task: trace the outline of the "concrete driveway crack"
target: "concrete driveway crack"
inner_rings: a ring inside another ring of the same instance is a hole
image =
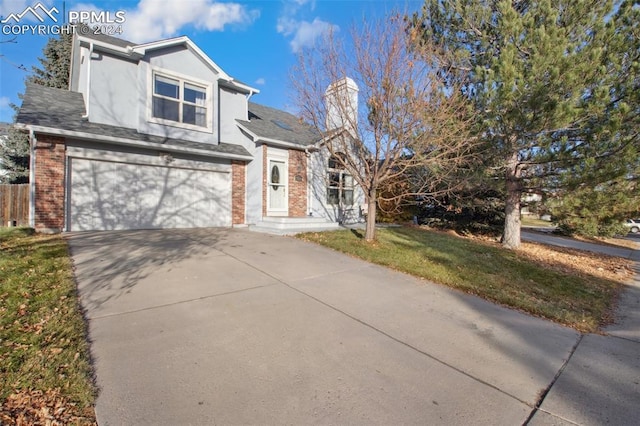
[[[406,342],[356,317],[330,304],[307,293],[295,287],[266,271],[260,269],[244,260],[225,252],[229,256],[255,270],[268,276],[294,291],[309,298],[322,305],[330,309],[343,315],[399,344],[404,346],[428,358],[469,378],[474,381],[491,388],[529,407],[533,406],[528,402],[523,400],[507,392],[496,386],[470,374],[465,371]]]
[[[560,368],[549,385],[541,394],[533,409],[524,423],[525,426],[532,420],[536,413],[540,408],[546,397],[567,366],[583,339],[584,334],[580,334],[580,335],[576,343],[570,351],[569,355]]]
[[[222,296],[244,292],[280,284],[280,280],[278,283],[273,283],[257,286],[221,293],[213,294],[205,296],[164,304],[151,306],[133,310],[114,313],[90,317],[87,319],[94,320],[118,316],[146,311],[178,305]]]

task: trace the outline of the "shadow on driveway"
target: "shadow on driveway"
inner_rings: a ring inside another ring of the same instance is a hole
[[[154,274],[171,272],[173,266],[190,259],[195,260],[217,252],[214,247],[219,243],[224,243],[229,231],[220,229],[213,232],[203,228],[197,230],[184,230],[87,232],[69,234],[66,238],[69,244],[74,266],[74,271],[84,306],[90,316],[114,300],[132,292],[138,284]]]

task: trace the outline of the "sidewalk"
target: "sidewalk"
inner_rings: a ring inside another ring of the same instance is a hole
[[[523,232],[521,237],[525,240],[595,252],[635,260],[635,279],[627,286],[621,295],[613,324],[604,329],[604,335],[589,334],[582,337],[567,363],[560,371],[529,425],[597,425],[602,424],[627,425],[636,423],[640,416],[640,377],[640,250],[635,250],[588,243],[551,235]],[[636,406],[635,411],[629,408]]]

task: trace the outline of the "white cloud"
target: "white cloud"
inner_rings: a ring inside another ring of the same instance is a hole
[[[310,4],[311,11],[315,9],[316,0],[293,0],[293,2],[300,6],[302,6],[306,4]]]
[[[301,7],[309,3],[312,11],[315,7],[315,0],[293,0],[285,4],[284,10],[278,19],[276,27],[277,32],[288,38],[292,38],[289,43],[293,52],[297,53],[304,48],[312,46],[317,39],[331,30],[336,31],[340,30],[338,26],[322,20],[316,16],[311,22],[306,20],[300,19],[298,17]]]
[[[295,54],[304,48],[312,46],[318,38],[326,34],[331,30],[338,31],[339,27],[316,17],[312,22],[306,21],[296,21],[292,19],[283,18],[278,21],[277,31],[285,36],[289,36],[294,35],[289,44]]]
[[[191,0],[187,2],[179,0],[140,0],[135,9],[126,9],[123,38],[136,42],[146,42],[179,35],[183,27],[192,26],[197,30],[216,31],[221,31],[228,25],[248,25],[254,22],[259,16],[259,11],[249,9],[244,5],[238,3],[226,2],[222,3],[214,0]]]
[[[0,109],[10,108],[9,107],[11,102],[10,98],[6,96],[2,96],[1,98],[0,96]]]
[[[265,78],[261,77],[259,78],[255,81],[256,86],[257,85],[265,85],[266,83],[266,82]]]
[[[297,29],[298,25],[298,21],[297,21],[291,17],[283,16],[279,18],[276,26],[277,32],[283,34],[284,36],[288,36],[293,33]]]

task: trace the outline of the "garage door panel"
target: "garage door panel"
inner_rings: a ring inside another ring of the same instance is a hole
[[[230,226],[230,177],[228,173],[199,170],[120,163],[74,158],[70,163],[71,188],[69,205],[71,230],[149,229],[154,228],[182,228],[224,226]]]

